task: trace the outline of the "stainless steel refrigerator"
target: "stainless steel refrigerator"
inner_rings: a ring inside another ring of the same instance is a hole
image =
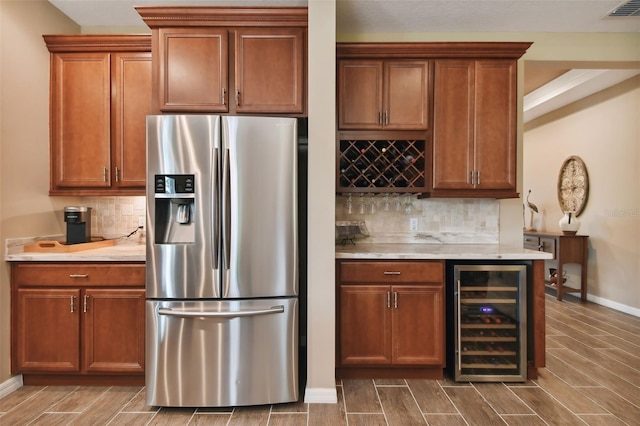
[[[147,116],[147,200],[146,403],[155,406],[240,406],[289,402],[298,400],[298,293],[297,208],[297,122],[294,118],[197,115]]]

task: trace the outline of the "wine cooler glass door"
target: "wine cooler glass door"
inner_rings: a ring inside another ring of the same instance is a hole
[[[455,349],[456,354],[455,381],[465,381],[498,382],[503,381],[515,382],[526,380],[526,265],[456,265],[454,269],[455,279],[455,305],[456,336]]]

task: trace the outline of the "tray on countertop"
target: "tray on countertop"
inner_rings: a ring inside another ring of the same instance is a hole
[[[101,248],[115,245],[115,240],[111,239],[100,239],[102,240],[92,241],[87,243],[67,244],[54,240],[47,240],[37,241],[36,243],[24,246],[24,251],[27,252],[54,253],[66,253]]]

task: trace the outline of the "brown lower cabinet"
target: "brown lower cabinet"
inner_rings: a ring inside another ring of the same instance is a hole
[[[360,377],[383,378],[387,377],[408,378],[442,378],[445,359],[444,263],[440,261],[345,261],[337,261],[338,286],[337,299],[337,339],[336,374],[338,378]]]
[[[12,284],[12,374],[23,374],[24,384],[144,384],[144,373],[145,265],[138,263],[125,264],[109,263],[30,263],[18,262],[11,265]]]

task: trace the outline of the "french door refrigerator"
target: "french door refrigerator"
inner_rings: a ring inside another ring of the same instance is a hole
[[[239,406],[290,402],[298,399],[297,122],[295,118],[198,115],[147,116],[147,175],[146,402],[154,406]]]

